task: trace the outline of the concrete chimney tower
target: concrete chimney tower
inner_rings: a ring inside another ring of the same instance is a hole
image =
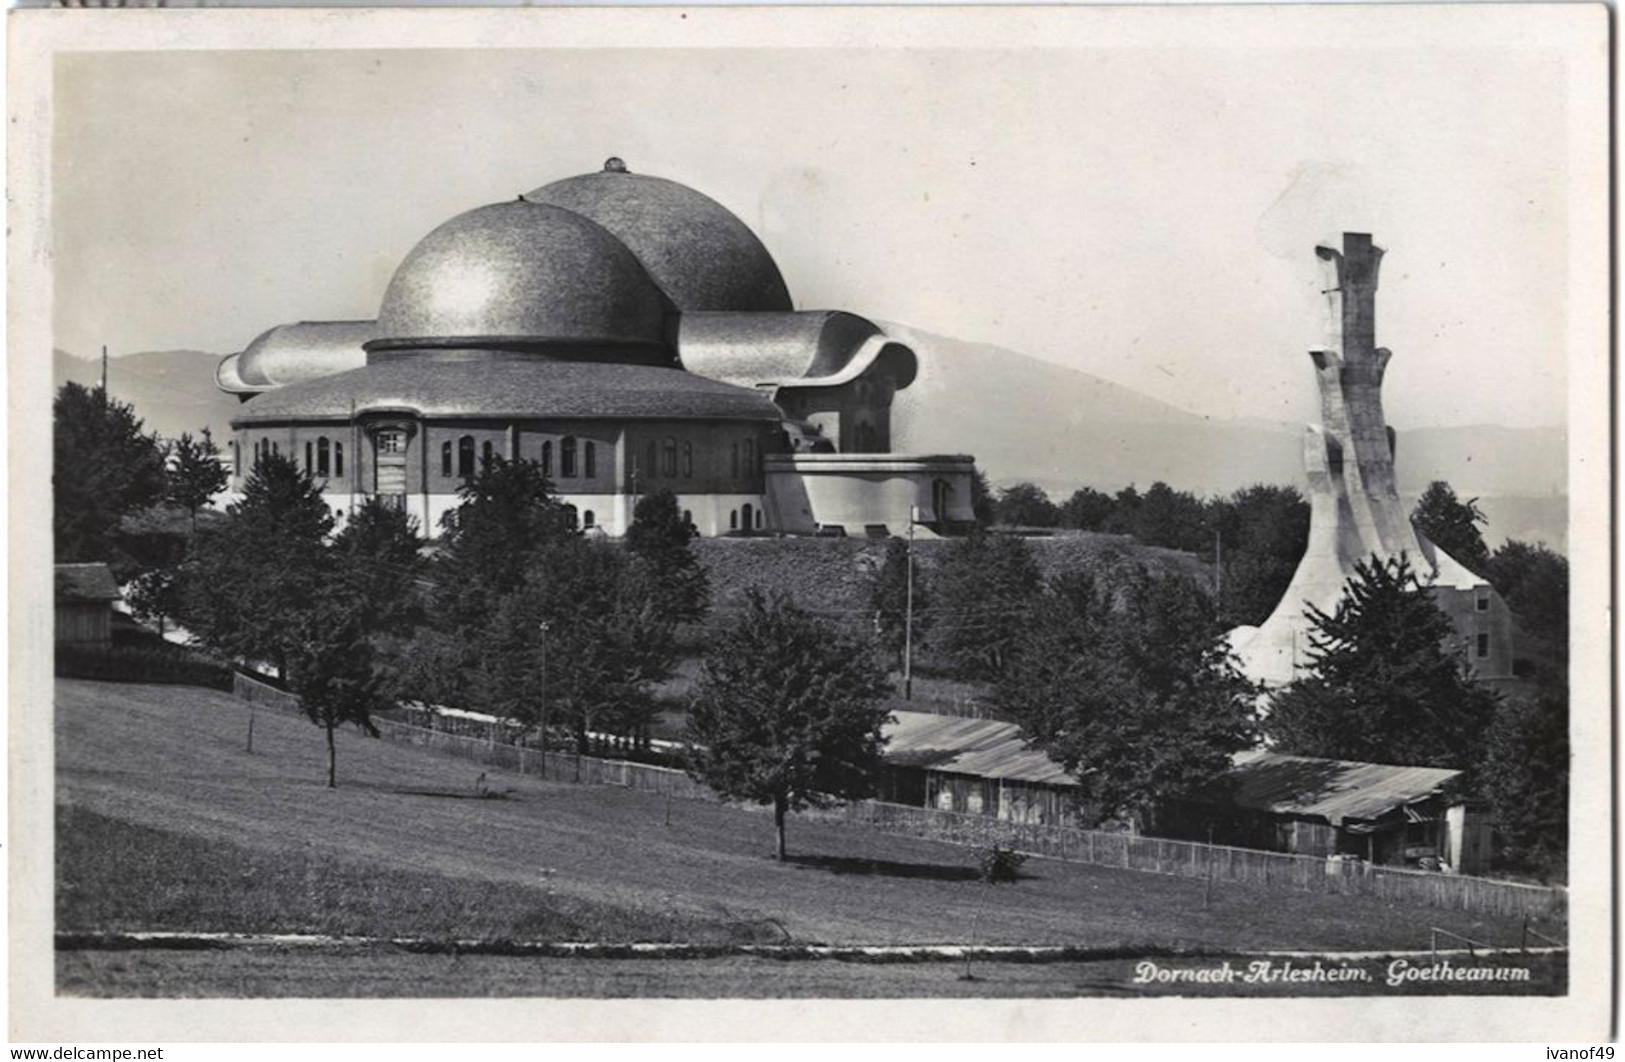
[[[1396,487],[1394,434],[1385,419],[1380,388],[1392,352],[1375,344],[1375,303],[1383,252],[1366,233],[1344,233],[1341,250],[1319,245],[1315,252],[1324,265],[1329,324],[1328,345],[1309,351],[1321,396],[1321,424],[1308,426],[1303,440],[1311,518],[1308,548],[1283,598],[1262,626],[1236,628],[1229,637],[1247,675],[1270,686],[1285,685],[1310,664],[1307,607],[1333,612],[1356,565],[1375,556],[1385,560],[1405,554],[1422,582],[1434,589],[1435,600],[1453,619],[1465,660],[1482,678],[1511,676],[1511,621],[1504,605],[1486,582],[1415,532]]]

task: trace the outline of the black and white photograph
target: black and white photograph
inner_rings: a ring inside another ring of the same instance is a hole
[[[842,1037],[854,1005],[894,1002],[875,1038],[1473,1040],[1607,1036],[1611,978],[1609,11],[1598,4],[1313,7],[18,11],[10,14],[11,1039],[21,1041],[338,1039],[336,1002],[377,1041]]]

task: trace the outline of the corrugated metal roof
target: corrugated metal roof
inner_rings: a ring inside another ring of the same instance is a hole
[[[888,739],[884,754],[887,761],[898,766],[911,766],[983,777],[1062,786],[1075,785],[1077,780],[1041,751],[1028,747],[1016,725],[1002,721],[972,719],[898,710],[882,732]]]
[[[115,601],[121,597],[116,581],[108,565],[104,563],[73,563],[55,565],[55,587],[54,596],[57,601]]]
[[[1462,773],[1455,769],[1363,763],[1292,756],[1260,750],[1238,753],[1235,766],[1225,778],[1235,786],[1225,797],[1230,803],[1255,810],[1324,818],[1335,826],[1347,820],[1372,820],[1434,795]]]

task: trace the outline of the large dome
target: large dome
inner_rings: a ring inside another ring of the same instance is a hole
[[[413,346],[478,346],[481,339],[516,343],[660,343],[664,310],[660,293],[632,253],[611,234],[576,212],[522,200],[481,207],[453,218],[432,231],[409,254],[392,277],[381,307],[376,341],[368,349]]]
[[[527,193],[526,199],[572,210],[608,230],[631,250],[669,298],[682,311],[744,311],[787,312],[793,308],[787,287],[772,257],[750,228],[716,201],[684,185],[669,180],[627,172],[618,159],[610,159],[602,172],[560,180]]]

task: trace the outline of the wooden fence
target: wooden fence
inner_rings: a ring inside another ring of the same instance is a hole
[[[1128,870],[1304,891],[1353,895],[1508,917],[1566,919],[1567,889],[1372,865],[1363,861],[1324,858],[1067,827],[1011,822],[988,816],[872,801],[856,801],[804,815],[968,846],[983,847],[997,843],[1031,855]],[[383,719],[374,721],[384,737],[492,767],[562,782],[619,786],[681,799],[717,800],[716,794],[681,770],[549,750],[544,758],[540,750]],[[299,712],[297,697],[238,674],[237,695],[274,708]]]

